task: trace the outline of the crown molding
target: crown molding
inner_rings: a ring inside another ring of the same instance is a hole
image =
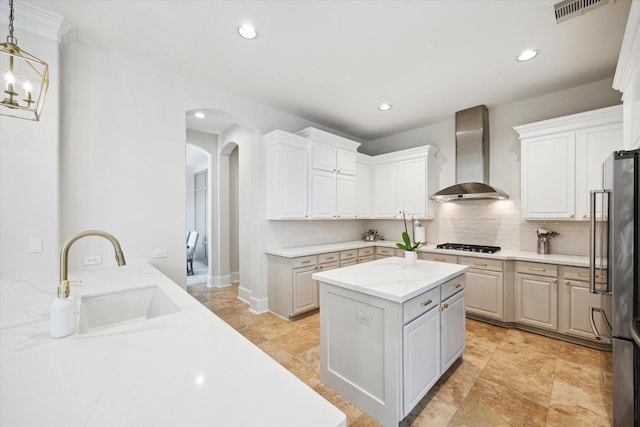
[[[15,13],[14,26],[22,30],[27,31],[58,42],[59,36],[59,30],[64,19],[63,16],[44,10],[33,5],[22,1],[14,0],[14,9]],[[0,21],[4,27],[8,25],[9,9],[9,4],[8,0],[0,0]]]
[[[617,65],[613,83],[613,88],[624,92],[631,81],[634,74],[640,72],[640,1],[632,1],[621,49]]]

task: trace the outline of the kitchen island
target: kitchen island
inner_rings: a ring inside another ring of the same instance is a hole
[[[49,338],[49,308],[56,294],[57,278],[3,281],[0,286],[0,425],[7,426],[247,426],[347,426],[344,414],[215,315],[168,278],[149,265],[87,270],[70,274],[72,280],[82,280],[81,286],[72,286],[71,294],[74,298],[134,288],[155,287],[170,300],[178,311],[149,319],[135,319],[58,339]],[[117,314],[126,310],[111,310]]]
[[[313,274],[312,278],[320,282],[321,330],[321,378],[324,383],[359,407],[385,426],[395,426],[406,416],[442,375],[463,353],[466,341],[464,293],[464,276],[467,266],[418,260],[415,266],[406,265],[402,257],[389,257],[366,263]]]

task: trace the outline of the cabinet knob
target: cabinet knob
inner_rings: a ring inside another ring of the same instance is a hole
[[[568,286],[570,285],[570,281],[569,280],[565,280],[564,283],[564,285]]]
[[[552,283],[551,281],[552,284],[557,284],[558,280],[559,279],[552,279]]]
[[[446,309],[449,307],[447,303],[446,302],[443,306],[445,310]]]
[[[314,266],[314,270],[318,271],[316,270],[318,270],[318,266]]]
[[[586,213],[582,215],[583,220],[584,219],[587,219],[588,217],[588,216]]]
[[[575,214],[571,214],[570,217],[571,218],[575,218]]]

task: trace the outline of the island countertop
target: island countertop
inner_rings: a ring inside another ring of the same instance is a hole
[[[56,292],[57,278],[2,281],[0,285],[0,425],[15,426],[261,426],[347,426],[344,414],[197,301],[172,281],[149,265],[108,268],[69,274],[72,280],[82,280],[82,286],[72,286],[71,292],[74,297],[129,288],[156,285],[180,308],[180,312],[145,320],[137,320],[90,333],[55,339],[49,337],[49,309]]]
[[[447,281],[466,272],[469,268],[468,266],[419,260],[412,266],[406,265],[404,257],[388,257],[374,261],[313,274],[311,278],[322,282],[392,301],[402,303]]]

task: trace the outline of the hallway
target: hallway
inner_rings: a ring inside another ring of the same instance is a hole
[[[406,425],[417,426],[610,426],[611,354],[514,329],[507,329],[467,319],[467,346],[462,361],[455,364],[422,400],[407,418]],[[293,322],[288,322],[270,313],[256,315],[248,312],[248,306],[237,298],[238,284],[219,289],[193,285],[188,292],[217,315],[346,414],[349,426],[378,426],[379,424],[358,408],[320,382],[319,313]]]

